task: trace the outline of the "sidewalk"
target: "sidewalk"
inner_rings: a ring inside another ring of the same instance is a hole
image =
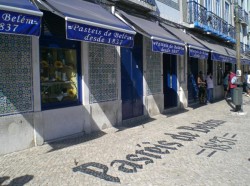
[[[0,156],[0,185],[49,185],[54,186],[58,185],[87,186],[108,186],[113,185],[148,186],[188,185],[197,186],[207,185],[211,186],[218,185],[247,186],[250,182],[250,147],[249,143],[250,139],[250,98],[243,96],[244,100],[243,108],[246,115],[239,115],[231,111],[230,105],[224,100],[211,104],[195,108],[189,108],[180,113],[161,115],[152,118],[147,122],[137,126],[128,128],[111,128],[99,133],[70,139],[66,139],[61,141],[2,156]]]

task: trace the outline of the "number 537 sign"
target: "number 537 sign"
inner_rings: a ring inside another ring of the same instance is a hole
[[[24,35],[28,35],[39,36],[40,34],[41,17],[39,16],[25,14],[21,13],[13,12],[8,11],[0,10],[0,32],[4,33],[19,34]]]

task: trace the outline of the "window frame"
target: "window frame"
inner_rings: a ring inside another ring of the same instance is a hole
[[[212,9],[213,5],[213,1],[211,0],[205,0],[205,2],[204,3],[208,12],[213,12],[213,7]],[[208,5],[209,5],[209,6],[208,7]]]
[[[221,17],[221,0],[216,0],[215,5],[215,12],[217,16]]]
[[[228,24],[231,24],[231,18],[230,14],[231,16],[230,9],[230,3],[227,1],[225,1],[224,7],[225,11],[224,20],[226,20]],[[227,11],[227,7],[226,9],[227,6],[228,4],[228,13]]]
[[[69,101],[50,103],[46,103],[44,105],[41,100],[41,108],[43,110],[55,109],[80,105],[82,104],[82,93],[81,86],[82,88],[81,78],[82,80],[81,73],[81,42],[78,41],[68,40],[64,38],[58,38],[51,36],[42,36],[40,37],[39,50],[39,55],[41,55],[41,49],[42,47],[56,49],[58,48],[63,49],[61,48],[70,49],[75,49],[76,51],[76,60],[77,86],[78,99],[75,101]],[[40,90],[40,93],[41,99],[42,101],[42,95]],[[42,84],[40,80],[40,87],[42,87]],[[41,56],[39,58],[41,61]]]

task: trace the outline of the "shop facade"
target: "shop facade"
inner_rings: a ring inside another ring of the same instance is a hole
[[[154,40],[157,53],[152,50],[153,39],[146,36],[147,30],[141,34],[137,33],[114,15],[110,13],[113,9],[109,6],[103,7],[94,3],[76,0],[74,9],[65,8],[67,4],[72,2],[66,0],[61,4],[53,0],[44,2],[35,0],[32,4],[26,0],[21,3],[17,2],[1,7],[4,12],[6,8],[13,9],[19,16],[24,14],[17,6],[21,7],[24,2],[34,7],[39,13],[40,23],[37,29],[40,33],[35,36],[19,35],[15,33],[1,33],[1,60],[1,67],[3,76],[1,86],[1,104],[5,106],[1,108],[1,140],[2,144],[0,153],[4,154],[20,150],[72,135],[81,135],[101,130],[117,125],[125,125],[131,121],[140,120],[161,113],[165,109],[164,100],[173,97],[163,93],[164,86],[163,81],[163,50],[167,50],[166,53],[175,55],[174,59],[175,73],[177,73],[177,65],[184,54],[184,45],[181,41],[177,41],[176,50],[170,48],[164,43],[174,39],[172,35],[166,32],[170,39]],[[170,77],[170,72],[164,72],[166,79],[174,79],[175,103],[170,107],[177,107],[179,103],[177,96],[177,76]],[[90,15],[78,13],[79,9],[93,10]],[[93,19],[94,12],[99,12],[99,17],[103,16],[104,20]],[[171,47],[175,46],[175,42],[170,41]],[[168,56],[165,60],[173,60]],[[154,11],[154,6],[148,5]],[[149,23],[157,26],[156,22]],[[168,86],[173,83],[165,82]],[[163,45],[168,47],[164,49]]]

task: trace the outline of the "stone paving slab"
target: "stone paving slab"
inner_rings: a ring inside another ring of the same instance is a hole
[[[134,127],[126,128],[111,128],[98,133],[60,141],[22,151],[0,156],[0,185],[47,185],[53,186],[58,185],[108,186],[112,185],[143,186],[189,185],[196,186],[206,185],[210,186],[219,185],[238,185],[247,186],[250,182],[250,147],[249,143],[250,139],[250,115],[250,99],[244,96],[244,115],[240,115],[231,111],[230,105],[224,100],[212,104],[194,108],[188,108],[182,112],[156,116],[149,121]]]

